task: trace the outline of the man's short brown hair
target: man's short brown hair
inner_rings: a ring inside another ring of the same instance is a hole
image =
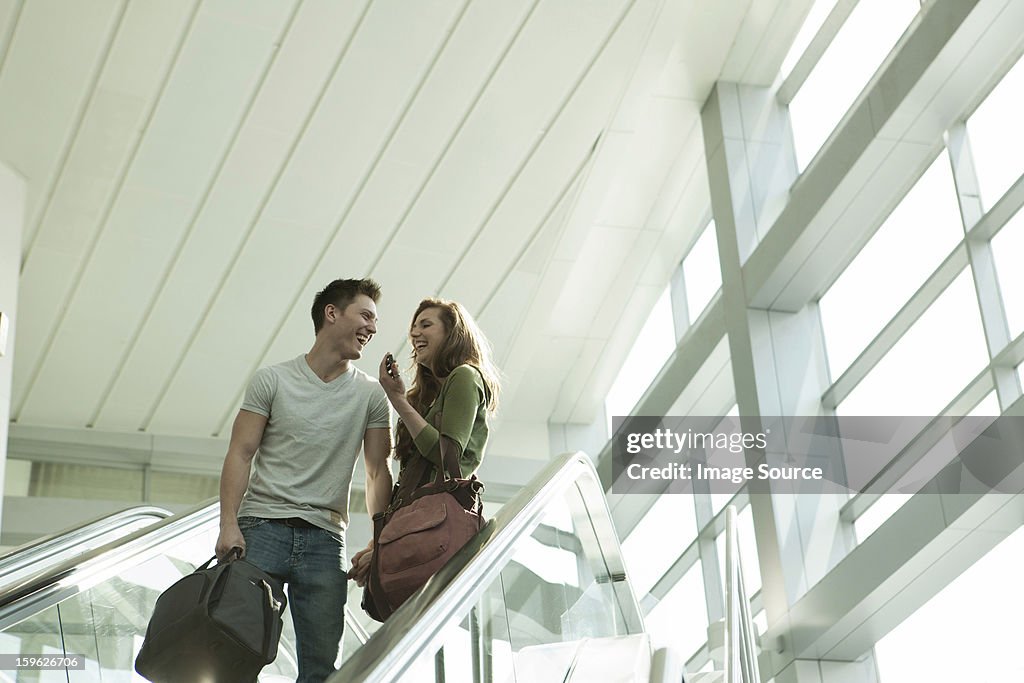
[[[315,334],[319,333],[324,324],[325,310],[326,305],[332,304],[343,311],[359,295],[366,295],[377,304],[381,294],[380,285],[371,278],[363,279],[340,279],[334,280],[317,293],[312,306],[311,313],[314,325]]]

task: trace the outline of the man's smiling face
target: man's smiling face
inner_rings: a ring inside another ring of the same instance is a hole
[[[344,310],[333,307],[327,311],[327,319],[331,324],[331,336],[344,359],[351,360],[360,359],[363,350],[376,332],[377,313],[375,304],[370,297],[360,294],[355,297]]]

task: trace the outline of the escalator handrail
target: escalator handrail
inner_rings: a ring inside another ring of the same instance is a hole
[[[168,518],[173,514],[166,509],[154,506],[136,506],[94,518],[75,526],[33,540],[28,543],[18,546],[0,555],[0,576],[5,576],[24,567],[44,560],[53,555],[55,550],[63,550],[74,544],[81,544],[139,520],[150,518],[157,520]]]
[[[8,586],[0,586],[0,629],[52,606],[95,584],[118,574],[126,564],[133,564],[145,554],[153,554],[161,545],[184,534],[219,521],[219,498],[213,498],[172,517],[170,512],[158,508],[140,507],[133,510],[162,515],[163,520],[53,566],[45,568]],[[346,604],[346,623],[361,644],[365,644],[370,636]],[[132,510],[126,510],[111,516],[124,520]],[[97,519],[74,528],[78,530],[101,520]]]
[[[599,477],[589,456],[578,452],[556,457],[525,487],[517,494],[416,594],[411,598],[380,627],[366,644],[345,661],[341,669],[328,679],[328,683],[394,680],[421,655],[431,650],[442,635],[442,625],[454,616],[463,614],[509,561],[519,540],[539,524],[550,505],[574,485],[579,488],[599,538],[608,574],[596,578],[616,585],[616,596],[620,603],[628,633],[643,632],[641,612],[632,591],[625,583],[625,571],[620,548]]]
[[[185,533],[197,530],[219,518],[218,498],[212,498],[183,513],[167,518],[77,556],[65,560],[20,579],[5,587],[0,595],[0,629],[60,602],[99,582],[117,575],[126,564],[158,553],[161,546]]]

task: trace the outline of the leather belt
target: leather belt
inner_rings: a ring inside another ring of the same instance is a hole
[[[290,518],[282,518],[271,520],[290,527],[297,528],[318,528],[316,525],[304,519],[296,517]]]

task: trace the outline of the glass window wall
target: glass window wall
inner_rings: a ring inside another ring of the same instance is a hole
[[[698,319],[721,286],[721,272],[715,224],[712,220],[682,262],[682,266],[687,302],[688,317],[690,323]]]
[[[1019,568],[1024,562],[1024,529],[1019,529],[1003,541],[874,645],[881,683],[894,683],[906,681],[928,681],[932,683],[960,683],[964,681],[1024,681],[1024,662],[1019,655],[1020,615],[1024,610],[1024,588],[1019,579]]]
[[[670,288],[666,288],[656,303],[635,341],[605,399],[606,420],[608,433],[612,432],[612,417],[617,415],[622,416],[631,414],[633,408],[662,367],[665,361],[675,349],[676,344],[671,305]]]
[[[642,598],[664,574],[696,537],[697,529],[693,496],[688,494],[665,494],[660,496],[640,522],[622,543],[622,549],[631,583],[638,597]]]
[[[807,166],[892,49],[920,8],[918,0],[860,0],[790,104],[790,113],[798,165],[802,171]]]
[[[787,78],[825,21],[829,14],[837,4],[837,0],[815,0],[783,62],[780,71],[781,80]]]
[[[975,291],[969,272],[965,270],[956,279],[837,408],[836,413],[842,415],[871,415],[904,416],[941,414],[947,405],[989,362]]]
[[[1024,171],[1024,128],[1019,124],[1024,118],[1024,58],[1008,72],[968,120],[967,124],[982,202],[986,209],[992,207],[1017,180]]]
[[[831,377],[838,378],[911,297],[964,237],[948,155],[944,152],[939,155],[820,301],[821,318]]]
[[[1019,336],[1024,330],[1024,270],[1020,266],[1021,254],[1024,254],[1024,210],[1019,210],[1009,222],[992,238],[991,246],[1011,339]]]
[[[674,648],[688,658],[707,640],[708,619],[701,565],[698,560],[686,573],[661,602],[654,607],[645,619],[645,625],[651,636],[653,648],[668,647]]]

